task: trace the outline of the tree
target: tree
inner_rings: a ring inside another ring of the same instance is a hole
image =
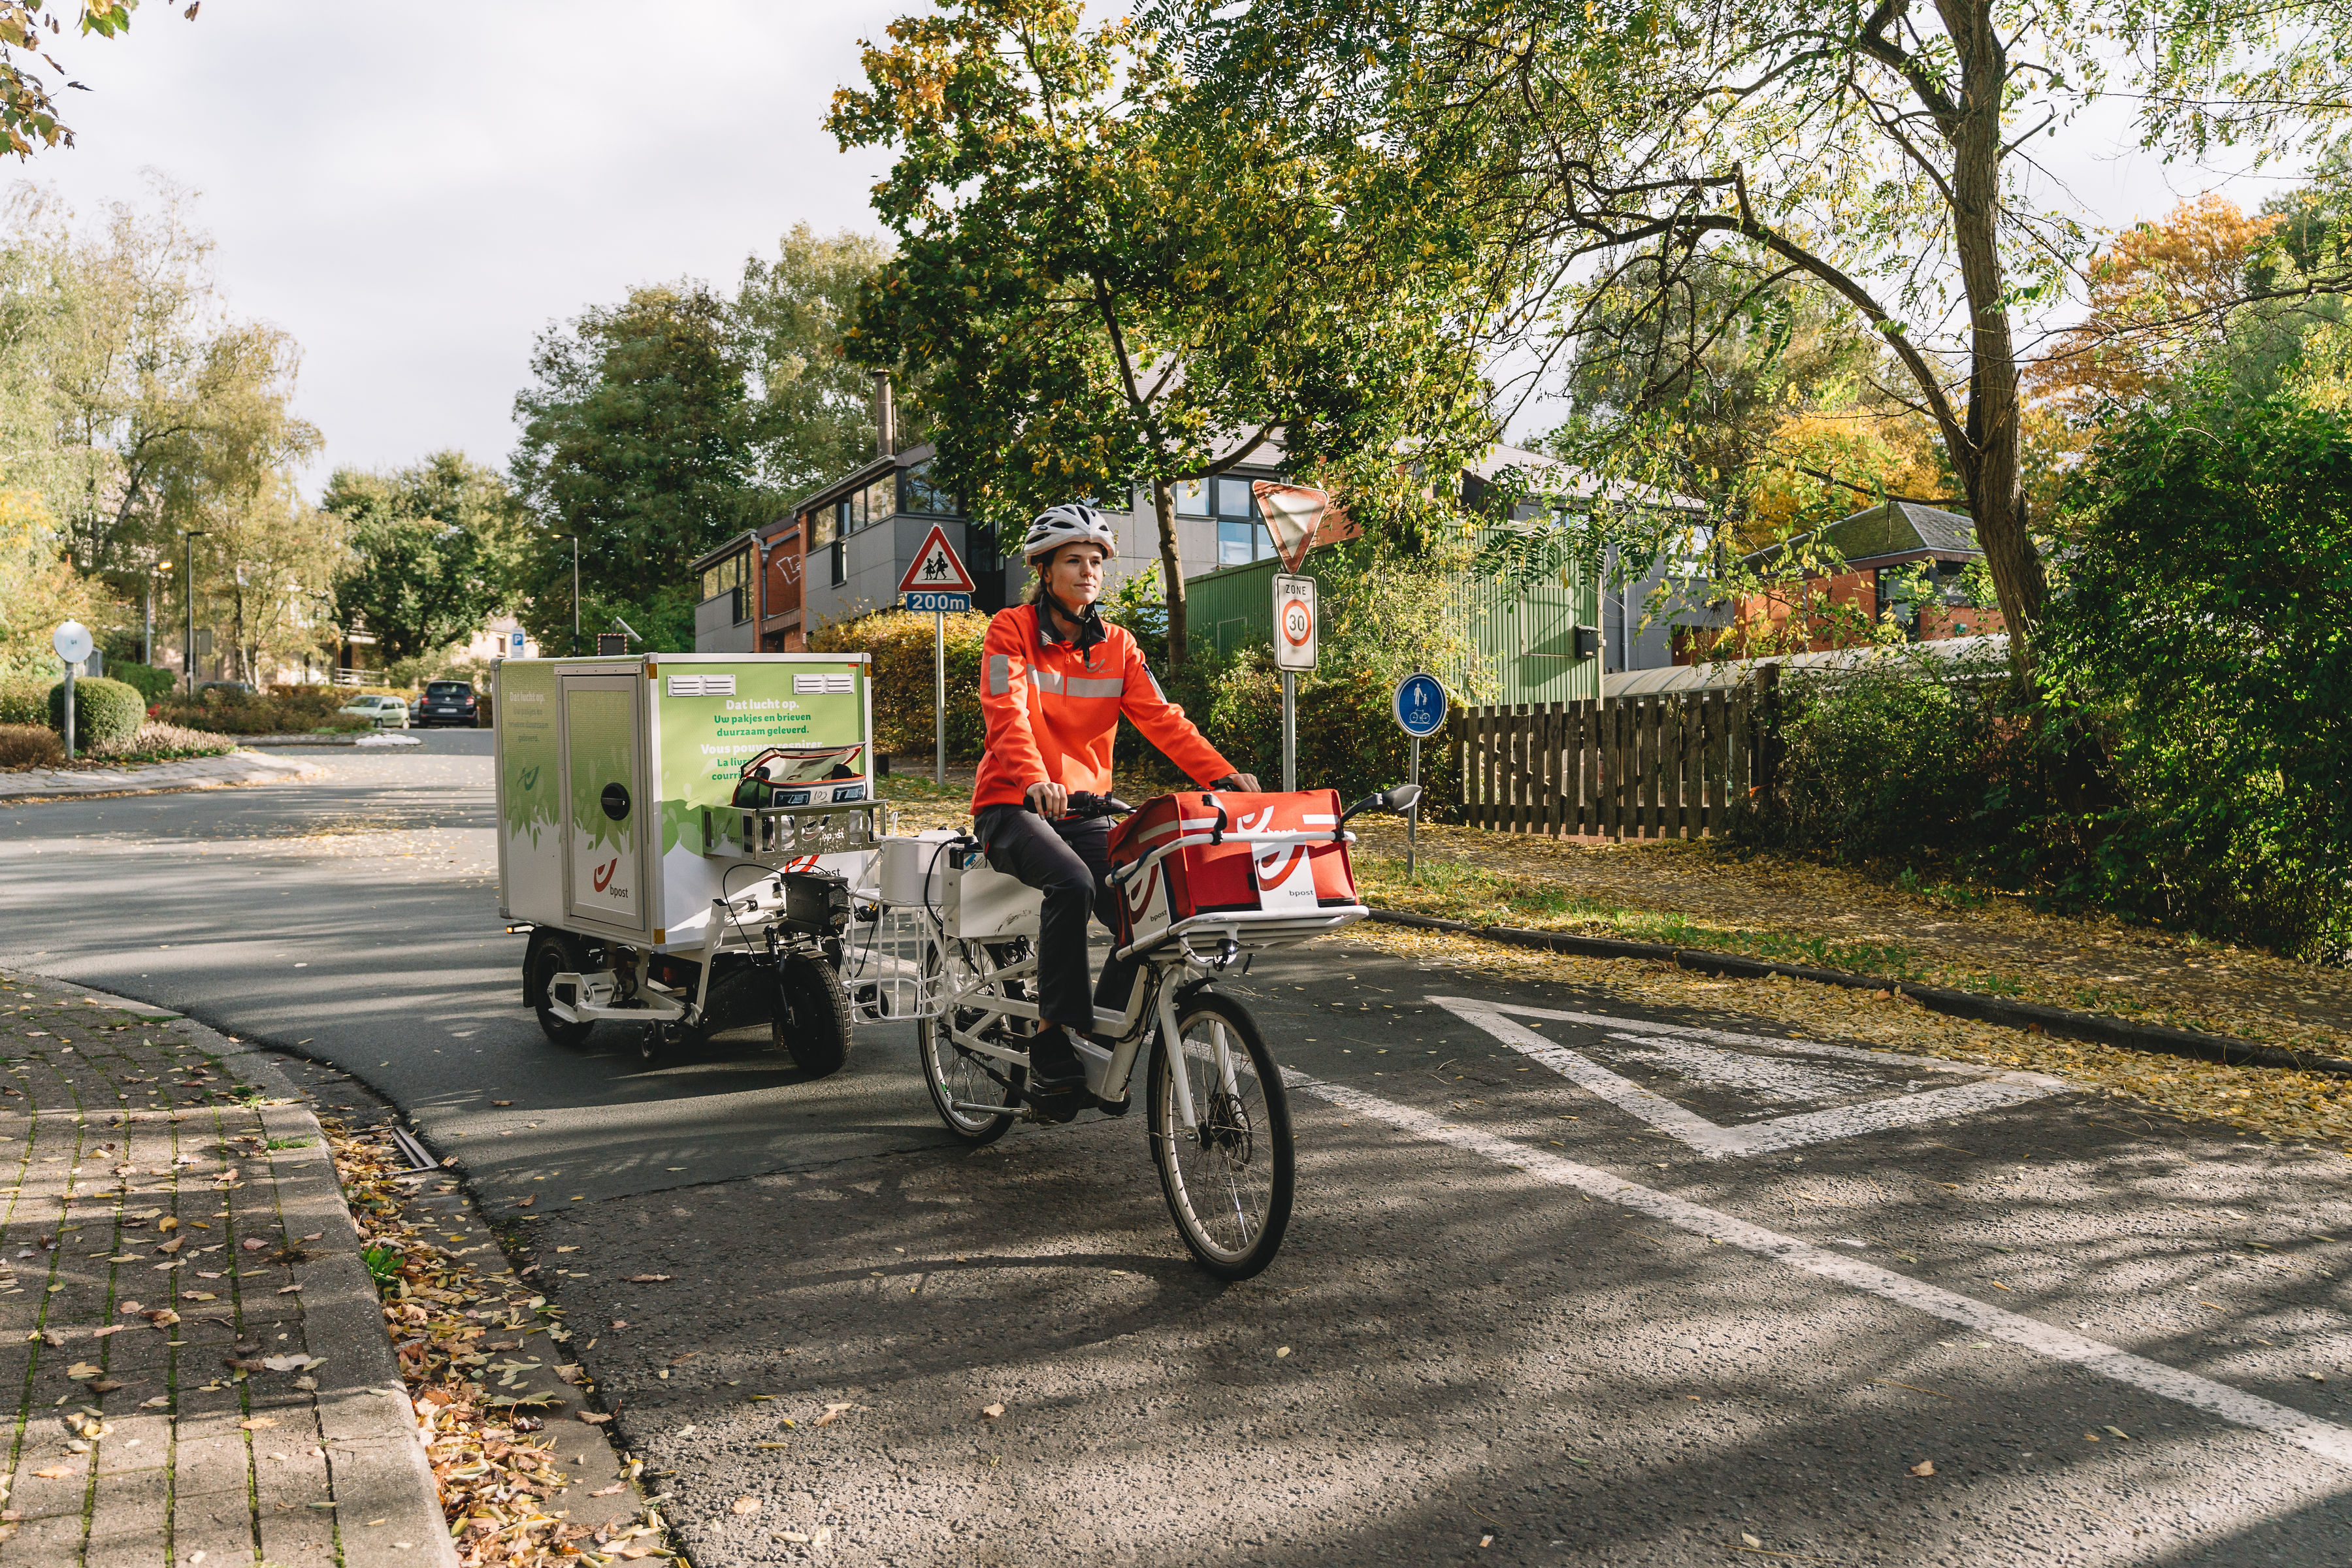
[[[469,637],[505,605],[518,563],[520,510],[513,493],[499,475],[454,451],[443,451],[410,468],[386,473],[338,469],[329,478],[319,510],[339,520],[352,563],[334,584],[334,615],[343,626],[362,616],[388,661],[420,657]]]
[[[339,517],[319,512],[303,501],[287,477],[275,471],[262,474],[242,491],[223,485],[209,488],[198,521],[206,531],[194,554],[206,603],[199,613],[226,633],[228,677],[260,685],[272,667],[331,652],[336,637],[332,615],[335,578],[346,561]]]
[[[36,60],[61,79],[67,74],[48,52],[53,46],[42,35],[58,36],[63,30],[62,16],[72,16],[78,36],[111,38],[128,30],[136,0],[81,0],[70,9],[41,0],[8,0],[0,5],[0,141],[7,153],[26,159],[39,147],[74,146],[74,133],[59,118],[48,79],[35,65]],[[202,0],[192,0],[183,14],[193,21]],[[79,80],[62,80],[64,88],[87,90]]]
[[[532,525],[521,537],[514,578],[521,622],[543,647],[569,647],[572,616],[571,535],[579,537],[583,626],[593,632],[624,616],[655,650],[690,650],[698,585],[686,580],[688,563],[730,534],[764,520],[761,510],[773,504],[755,486],[744,369],[730,336],[727,303],[700,284],[635,288],[620,306],[587,310],[574,321],[542,332],[531,359],[535,384],[518,395],[514,410],[524,430],[511,464],[511,478]]]
[[[845,231],[824,238],[800,224],[782,237],[775,259],[750,258],[730,315],[751,388],[749,441],[760,485],[782,499],[795,499],[871,458],[875,453],[872,371],[845,353],[860,291],[875,280],[892,252],[883,240]],[[894,389],[902,447],[920,437],[920,389],[902,374]]]
[[[2226,341],[2234,314],[2248,298],[2247,272],[2281,225],[2278,215],[2246,216],[2232,202],[2210,194],[2182,203],[2161,222],[2143,223],[2122,233],[2089,261],[2087,316],[2028,367],[2025,386],[2076,423],[2095,423],[2107,405],[2133,406]]]
[[[1751,271],[1756,295],[1799,278],[1822,289],[1884,342],[1895,374],[1879,388],[1936,428],[1997,582],[2017,668],[2025,672],[2049,589],[2024,499],[2019,312],[2057,300],[2088,239],[2074,215],[2033,202],[2034,141],[2058,132],[2105,83],[2116,36],[2155,32],[2174,14],[2155,5],[2016,11],[1987,0],[1941,0],[1933,8],[1885,0],[1825,10],[1813,0],[1702,0],[1580,13],[1528,0],[1424,0],[1373,10],[1327,0],[1264,0],[1238,16],[1203,3],[1181,8],[1184,33],[1226,103],[1277,102],[1280,115],[1413,147],[1476,178],[1475,205],[1494,247],[1541,252],[1551,264],[1519,309],[1533,349],[1580,332],[1585,306],[1637,265],[1667,280],[1723,255]],[[2143,89],[2179,83],[2190,62],[2166,58],[2137,69]]]
[[[160,183],[152,210],[111,203],[97,233],[78,231],[72,214],[37,188],[19,191],[10,210],[11,234],[0,262],[6,292],[0,312],[11,330],[0,352],[22,364],[23,391],[52,425],[35,460],[21,467],[46,489],[79,566],[128,587],[210,503],[207,486],[248,495],[266,475],[286,471],[318,450],[320,433],[291,411],[299,352],[290,336],[267,324],[236,320],[227,312],[207,270],[212,240],[193,224],[185,193]]]
[[[1479,295],[1465,288],[1473,262],[1444,193],[1379,146],[1296,148],[1267,125],[1198,104],[1175,51],[1129,18],[1087,26],[1079,0],[958,0],[938,16],[900,18],[863,57],[866,87],[837,91],[828,124],[844,146],[894,146],[898,157],[873,200],[901,244],[851,331],[851,352],[873,363],[908,362],[934,385],[942,476],[975,515],[1009,531],[1053,502],[1148,489],[1158,524],[1171,664],[1186,653],[1185,576],[1175,521],[1176,487],[1273,457],[1298,474],[1338,473],[1360,521],[1375,520],[1384,495],[1408,505],[1398,460],[1409,444],[1427,471],[1445,471],[1492,436],[1475,347]]]

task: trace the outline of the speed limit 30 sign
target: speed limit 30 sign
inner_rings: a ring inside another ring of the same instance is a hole
[[[1273,578],[1274,640],[1276,668],[1279,669],[1314,670],[1318,662],[1318,619],[1315,579],[1304,576],[1277,575]]]

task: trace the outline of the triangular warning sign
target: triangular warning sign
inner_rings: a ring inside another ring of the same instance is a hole
[[[961,558],[950,543],[941,526],[934,524],[898,585],[899,595],[923,592],[973,593],[976,586]]]
[[[1309,550],[1317,544],[1331,543],[1358,537],[1359,531],[1328,491],[1261,480],[1252,484],[1258,506],[1287,571],[1298,573]]]

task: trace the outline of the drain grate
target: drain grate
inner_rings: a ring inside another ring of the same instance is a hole
[[[413,1169],[422,1171],[436,1170],[439,1164],[416,1137],[405,1129],[395,1124],[391,1129],[393,1138]]]

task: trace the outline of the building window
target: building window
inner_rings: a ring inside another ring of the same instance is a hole
[[[1210,502],[1210,486],[1205,481],[1180,481],[1173,485],[1175,514],[1185,517],[1209,517],[1213,515]]]
[[[846,539],[836,539],[832,544],[828,552],[830,563],[830,584],[837,587],[845,584],[847,578]]]
[[[751,552],[747,550],[737,552],[705,570],[701,577],[701,598],[706,601],[729,594],[735,595],[734,619],[739,622],[748,617],[749,588],[751,584]]]
[[[1242,566],[1274,555],[1271,538],[1260,521],[1252,486],[1248,480],[1220,478],[1213,481],[1217,536],[1217,566],[1222,567]]]
[[[932,464],[928,460],[901,471],[898,478],[898,510],[903,513],[926,516],[958,517],[961,512],[955,498],[942,487],[933,482],[929,471]]]

